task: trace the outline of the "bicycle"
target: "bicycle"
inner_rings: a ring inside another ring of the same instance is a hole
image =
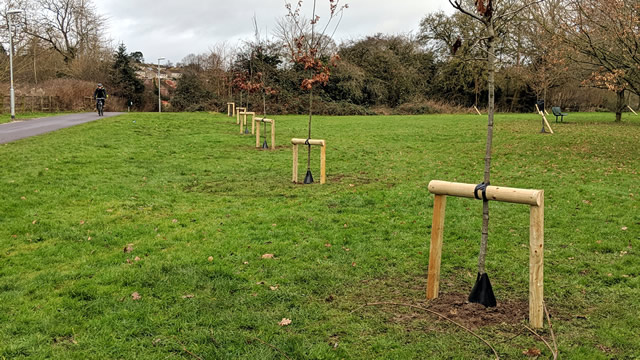
[[[99,117],[100,116],[104,116],[104,106],[105,98],[97,98],[97,105],[96,105]]]

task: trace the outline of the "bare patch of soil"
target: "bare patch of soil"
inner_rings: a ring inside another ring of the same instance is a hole
[[[479,304],[466,302],[468,295],[457,293],[443,293],[438,298],[424,302],[421,306],[439,313],[470,328],[475,328],[487,326],[504,324],[511,325],[520,324],[528,318],[528,300],[504,299],[498,299],[498,306],[489,308]]]

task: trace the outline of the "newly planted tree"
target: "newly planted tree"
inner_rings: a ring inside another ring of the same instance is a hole
[[[326,54],[332,36],[339,25],[344,10],[349,4],[340,5],[340,0],[329,0],[329,15],[321,31],[317,31],[321,18],[317,13],[317,0],[313,0],[313,7],[311,20],[304,20],[301,14],[304,0],[299,0],[295,6],[290,3],[286,3],[288,26],[281,27],[291,31],[285,40],[285,45],[289,52],[290,60],[295,64],[302,67],[306,73],[306,77],[301,81],[301,88],[309,93],[309,104],[308,139],[311,139],[312,131],[313,105],[313,92],[314,86],[323,86],[327,84],[331,75],[330,67],[335,67],[339,57],[336,53]],[[313,183],[313,177],[310,169],[311,145],[308,143],[307,172],[303,183],[308,184]],[[332,32],[329,36],[327,32],[332,24],[337,19],[332,27]]]
[[[478,260],[478,274],[476,283],[469,297],[470,302],[480,303],[486,306],[496,306],[496,301],[486,270],[486,261],[489,233],[489,202],[484,193],[486,186],[490,185],[493,134],[494,130],[496,54],[496,44],[505,27],[511,22],[518,13],[531,4],[524,4],[516,0],[475,0],[475,6],[471,6],[469,2],[462,0],[448,0],[455,9],[477,21],[481,24],[484,30],[484,36],[481,40],[486,52],[488,79],[487,83],[488,93],[488,122],[486,144],[484,160],[484,181],[476,188],[476,197],[481,191],[483,195],[483,217],[480,248]]]

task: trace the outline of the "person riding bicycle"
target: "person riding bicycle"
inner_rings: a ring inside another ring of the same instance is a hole
[[[107,94],[106,90],[100,82],[97,86],[96,90],[94,92],[93,99],[101,102],[104,108],[105,100],[107,98]],[[97,102],[96,105],[97,107]]]

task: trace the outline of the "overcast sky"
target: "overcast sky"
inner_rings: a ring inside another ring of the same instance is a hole
[[[163,56],[174,63],[181,61],[188,54],[205,52],[218,43],[225,42],[230,45],[235,45],[244,39],[253,39],[252,16],[256,16],[258,24],[263,34],[272,34],[277,20],[286,15],[285,0],[110,0],[96,2],[97,11],[108,18],[107,36],[117,43],[124,42],[129,52],[142,51],[146,61],[155,63],[159,57]],[[389,34],[402,34],[416,31],[422,17],[429,13],[441,10],[452,13],[449,3],[445,0],[348,0],[349,8],[345,10],[343,19],[334,38],[339,43],[344,40],[356,39],[379,32]],[[327,0],[319,0],[319,16],[327,15]],[[311,9],[307,8],[313,1],[305,0],[305,9],[302,11],[310,17]]]

